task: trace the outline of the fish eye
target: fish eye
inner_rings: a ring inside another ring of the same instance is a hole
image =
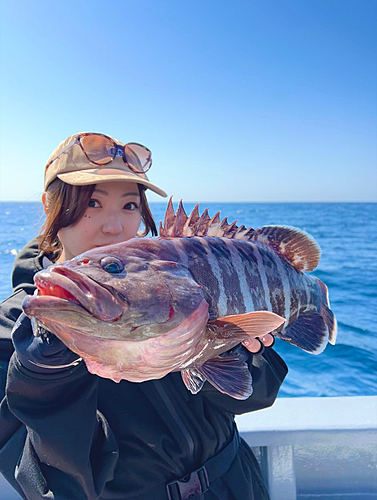
[[[122,262],[118,259],[114,257],[104,257],[100,262],[101,267],[107,272],[111,274],[119,274],[123,272],[124,270],[124,266]]]

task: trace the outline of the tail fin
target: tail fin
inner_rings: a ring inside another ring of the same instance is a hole
[[[318,310],[308,310],[298,315],[297,319],[290,325],[280,333],[276,333],[276,336],[293,344],[310,353],[317,354],[322,353],[328,342],[335,344],[337,329],[337,323],[334,315],[329,307],[328,292],[326,285],[317,278],[319,289],[320,306]]]
[[[330,305],[328,295],[328,289],[326,285],[322,281],[317,278],[318,284],[320,289],[321,299],[321,308],[320,313],[324,320],[329,332],[329,342],[334,345],[336,341],[337,333],[337,322],[335,317],[333,313],[330,309]]]

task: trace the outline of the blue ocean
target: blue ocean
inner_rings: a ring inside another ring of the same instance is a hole
[[[328,285],[331,307],[338,320],[338,337],[336,346],[329,345],[323,353],[317,356],[308,354],[280,340],[276,340],[276,348],[289,367],[289,374],[280,392],[280,397],[377,395],[377,203],[201,203],[201,211],[208,207],[211,217],[219,210],[231,222],[237,219],[241,225],[256,227],[273,224],[294,226],[305,230],[317,240],[322,250],[321,262],[313,274]],[[1,202],[0,210],[0,301],[11,294],[11,272],[15,256],[30,239],[37,235],[43,220],[42,204],[29,202]],[[163,219],[166,204],[152,203],[151,208],[157,222]],[[185,208],[188,213],[193,207],[194,203],[186,203]]]

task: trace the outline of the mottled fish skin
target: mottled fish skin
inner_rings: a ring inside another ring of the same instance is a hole
[[[190,238],[171,239],[168,244],[177,250],[175,255],[171,247],[167,250],[171,257],[181,262],[181,254],[185,256],[184,260],[195,281],[203,286],[203,292],[206,300],[209,304],[210,318],[241,314],[246,312],[264,310],[271,311],[285,318],[287,322],[278,330],[280,331],[295,320],[300,312],[308,310],[318,310],[320,302],[320,291],[317,278],[299,272],[291,265],[281,258],[270,248],[257,242],[240,241],[224,238],[194,237]],[[160,243],[167,246],[166,240]]]

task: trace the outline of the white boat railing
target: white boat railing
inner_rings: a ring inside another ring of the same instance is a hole
[[[271,500],[373,500],[377,500],[377,396],[360,397],[306,398],[279,398],[271,408],[237,417],[237,423],[242,436],[253,449],[259,460],[270,492]]]
[[[243,437],[253,449],[260,463],[270,492],[271,500],[377,500],[377,396],[360,397],[308,398],[279,398],[271,408],[236,417],[237,423]],[[0,475],[0,500],[19,500],[19,496]]]

